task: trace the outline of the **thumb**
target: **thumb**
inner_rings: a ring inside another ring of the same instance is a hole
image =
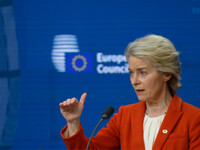
[[[83,93],[80,99],[80,103],[84,104],[85,102],[85,98],[86,100],[87,93]]]

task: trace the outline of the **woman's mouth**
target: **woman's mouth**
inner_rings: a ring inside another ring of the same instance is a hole
[[[136,89],[135,92],[136,90],[136,94],[142,94],[144,91],[144,89]]]

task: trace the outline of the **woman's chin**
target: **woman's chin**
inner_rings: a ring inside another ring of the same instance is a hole
[[[146,101],[146,98],[139,96],[137,96],[139,101]]]

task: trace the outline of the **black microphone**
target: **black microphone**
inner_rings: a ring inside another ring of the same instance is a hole
[[[113,114],[114,110],[115,109],[111,106],[108,106],[106,110],[102,113],[102,117],[103,119],[107,119]]]
[[[112,106],[108,106],[106,110],[102,113],[102,118],[101,119],[95,128],[88,142],[86,150],[88,150],[91,140],[97,128],[104,119],[108,119],[113,113],[114,112],[114,108]]]

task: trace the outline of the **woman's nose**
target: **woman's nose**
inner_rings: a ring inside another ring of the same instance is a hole
[[[132,85],[135,85],[140,83],[139,78],[138,80],[138,75],[134,74],[136,75],[131,76],[131,81]]]

